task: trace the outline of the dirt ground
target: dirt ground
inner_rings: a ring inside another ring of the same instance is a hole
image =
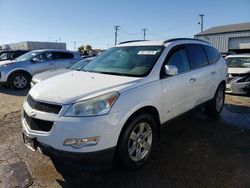
[[[21,106],[27,91],[13,91],[0,87],[0,187],[11,187],[18,186],[16,182],[9,180],[10,176],[4,174],[4,169],[10,165],[22,161],[25,163],[33,181],[32,187],[155,187],[188,187],[193,188],[200,187],[219,188],[223,187],[230,188],[250,188],[250,97],[229,95],[226,96],[226,104],[220,119],[212,119],[202,112],[198,112],[193,115],[177,119],[170,122],[162,128],[162,134],[156,150],[152,158],[145,167],[134,171],[128,171],[117,168],[110,168],[100,171],[96,171],[78,162],[65,160],[53,159],[44,156],[38,152],[33,152],[27,149],[22,142],[21,133],[20,114]]]

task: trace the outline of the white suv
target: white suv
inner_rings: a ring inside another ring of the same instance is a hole
[[[146,41],[124,42],[115,47],[108,50],[88,64],[82,71],[72,71],[46,80],[34,86],[30,91],[23,105],[22,124],[24,141],[28,147],[34,150],[38,148],[45,154],[49,155],[54,154],[72,157],[79,157],[89,162],[99,163],[112,161],[114,157],[125,166],[132,168],[141,166],[149,159],[159,135],[160,125],[175,117],[203,104],[211,115],[219,115],[223,107],[227,70],[227,65],[216,49],[206,42],[193,39],[174,39],[165,41]]]

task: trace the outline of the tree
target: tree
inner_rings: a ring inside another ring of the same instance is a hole
[[[92,46],[87,44],[85,47],[85,51],[89,54],[93,51],[92,48]]]
[[[84,54],[85,48],[85,46],[83,45],[79,47],[78,48],[79,52],[82,54]]]
[[[88,45],[83,46],[85,45],[83,45],[79,47],[78,48],[78,49],[81,54],[88,55],[92,53],[93,52],[92,47],[93,46],[86,44]]]

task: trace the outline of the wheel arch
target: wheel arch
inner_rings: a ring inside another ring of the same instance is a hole
[[[156,107],[149,105],[147,106],[145,106],[140,108],[133,112],[125,122],[124,125],[121,130],[119,135],[117,144],[119,143],[121,136],[125,130],[129,122],[135,117],[139,114],[144,113],[148,113],[152,115],[156,121],[157,125],[157,135],[159,139],[160,133],[160,127],[161,123],[160,119],[160,115]]]
[[[32,74],[28,71],[24,69],[17,69],[15,70],[10,73],[9,74],[7,78],[7,82],[9,83],[11,76],[12,76],[17,73],[23,73],[27,75],[31,78],[32,78]]]

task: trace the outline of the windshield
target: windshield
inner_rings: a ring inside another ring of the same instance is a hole
[[[0,56],[0,60],[7,60],[8,56],[7,58],[7,53],[2,53]]]
[[[119,75],[124,76],[143,77],[148,75],[158,59],[164,47],[162,46],[138,46],[134,47],[130,46],[131,47],[115,47],[108,50],[102,54],[98,57],[97,57],[82,69],[83,71],[100,73],[105,74]]]
[[[228,65],[228,67],[241,68],[250,68],[250,57],[231,57],[226,60]]]
[[[30,60],[34,57],[40,53],[41,52],[31,52],[33,51],[26,53],[22,55],[15,59],[15,61],[25,61]]]
[[[67,69],[76,70],[80,70],[84,67],[91,61],[93,60],[91,59],[87,58],[89,59],[84,59],[68,67],[67,68]]]

